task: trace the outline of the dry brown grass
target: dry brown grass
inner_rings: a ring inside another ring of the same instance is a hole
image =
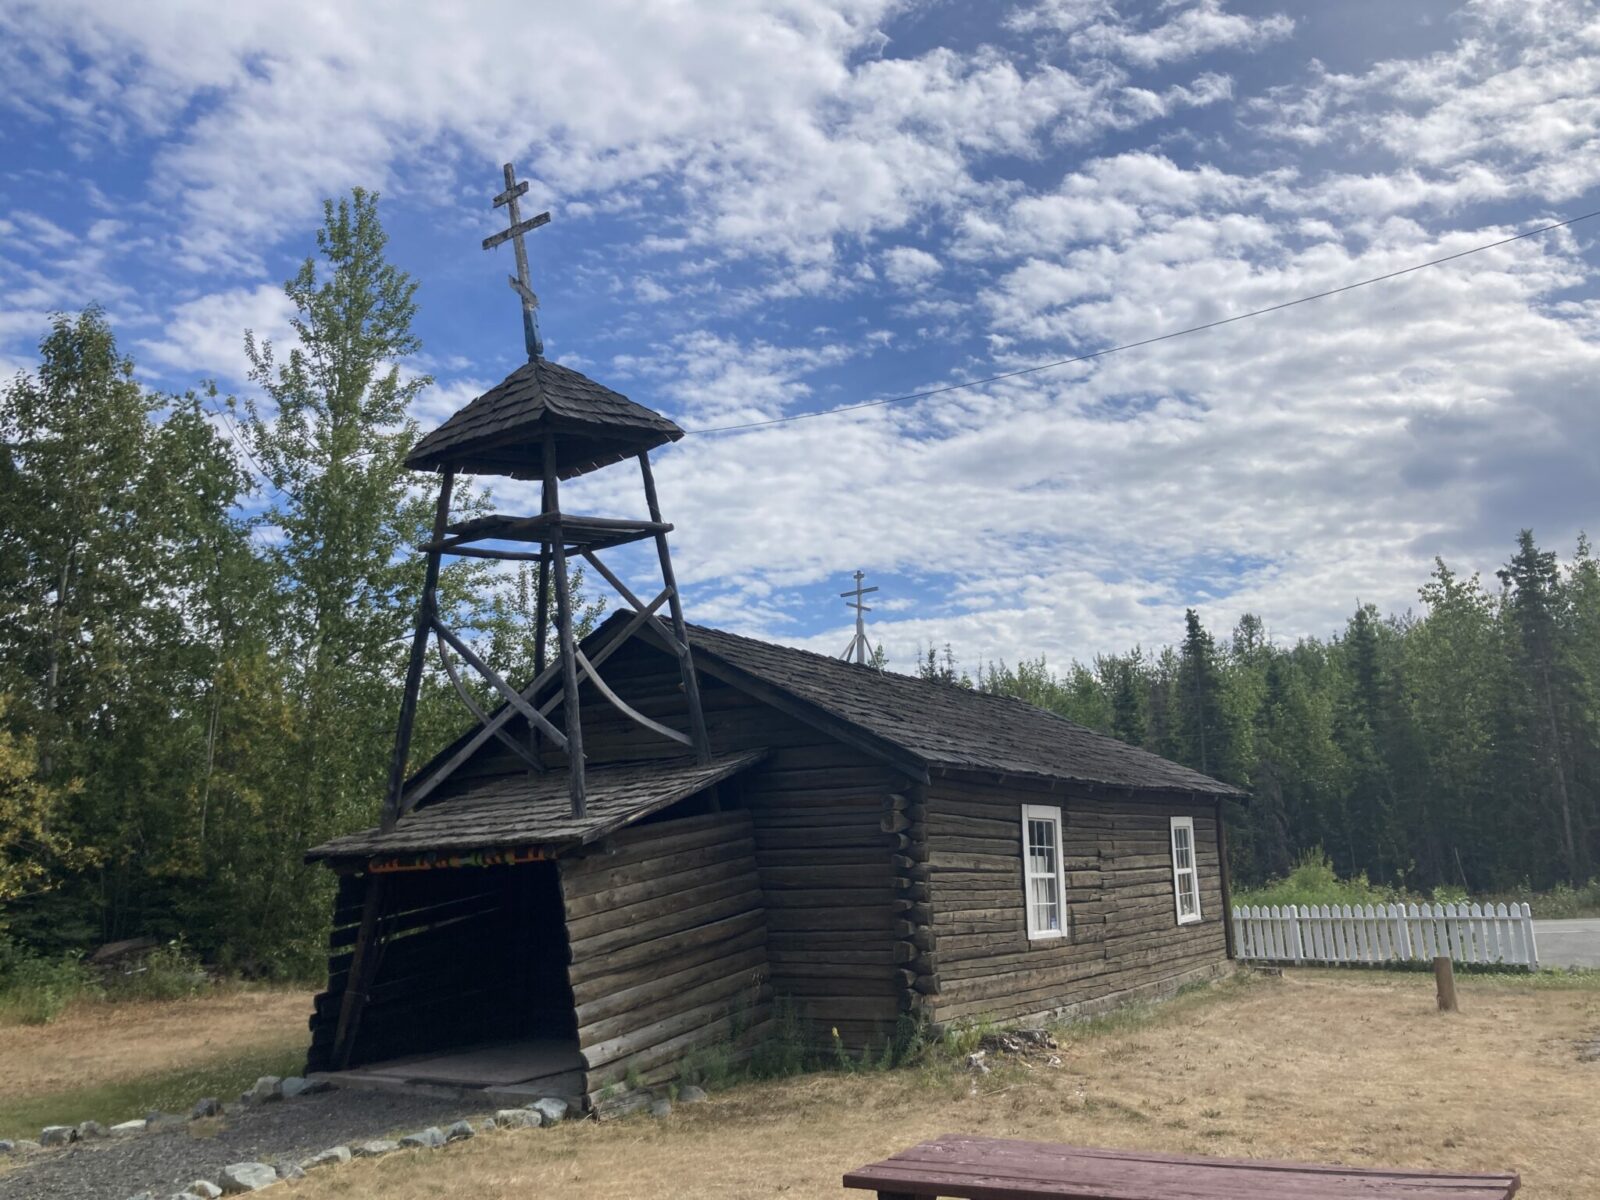
[[[241,1048],[304,1047],[311,994],[297,990],[226,990],[195,998],[167,1001],[79,1004],[51,1024],[0,1026],[0,1096],[36,1096],[119,1083],[169,1071],[177,1067],[193,1068],[237,1055]]]
[[[1574,1042],[1600,1029],[1600,990],[1557,990],[1462,977],[1460,1015],[1437,1014],[1429,976],[1307,972],[1272,981],[1181,998],[1142,1021],[1122,1021],[1070,1041],[1062,1068],[999,1071],[974,1092],[970,1079],[950,1068],[848,1076],[832,1074],[737,1087],[661,1121],[640,1117],[607,1124],[573,1123],[551,1131],[497,1133],[436,1152],[410,1152],[321,1172],[291,1186],[299,1200],[380,1195],[387,1200],[452,1197],[816,1197],[840,1200],[843,1171],[947,1131],[1171,1151],[1456,1170],[1519,1170],[1527,1200],[1591,1200],[1600,1177],[1600,1063],[1580,1063]]]

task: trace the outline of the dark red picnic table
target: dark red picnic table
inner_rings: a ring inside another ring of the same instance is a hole
[[[937,1196],[967,1200],[1508,1200],[1520,1185],[1517,1173],[1471,1174],[1197,1157],[948,1134],[917,1146],[844,1175],[844,1186],[876,1191],[880,1200],[921,1200]]]

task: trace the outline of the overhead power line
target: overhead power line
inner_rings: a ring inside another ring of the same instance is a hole
[[[931,389],[834,407],[829,409],[732,424],[692,429],[685,433],[700,435],[721,434],[815,419],[925,399],[1087,361],[1252,319],[1429,269],[1482,252],[1541,235],[1600,216],[1599,209],[1478,246],[1336,287],[1224,318],[1069,357]]]

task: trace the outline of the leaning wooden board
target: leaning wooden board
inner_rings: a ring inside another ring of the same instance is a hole
[[[946,1197],[962,1200],[1395,1200],[1508,1200],[1519,1188],[1518,1174],[1468,1174],[1194,1157],[947,1134],[845,1175],[844,1186],[876,1191],[881,1200]]]

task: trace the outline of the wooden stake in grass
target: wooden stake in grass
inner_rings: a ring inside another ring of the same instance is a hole
[[[1441,1012],[1457,1012],[1457,1002],[1452,960],[1449,956],[1437,956],[1432,959],[1437,989],[1437,999],[1438,1007]]]

